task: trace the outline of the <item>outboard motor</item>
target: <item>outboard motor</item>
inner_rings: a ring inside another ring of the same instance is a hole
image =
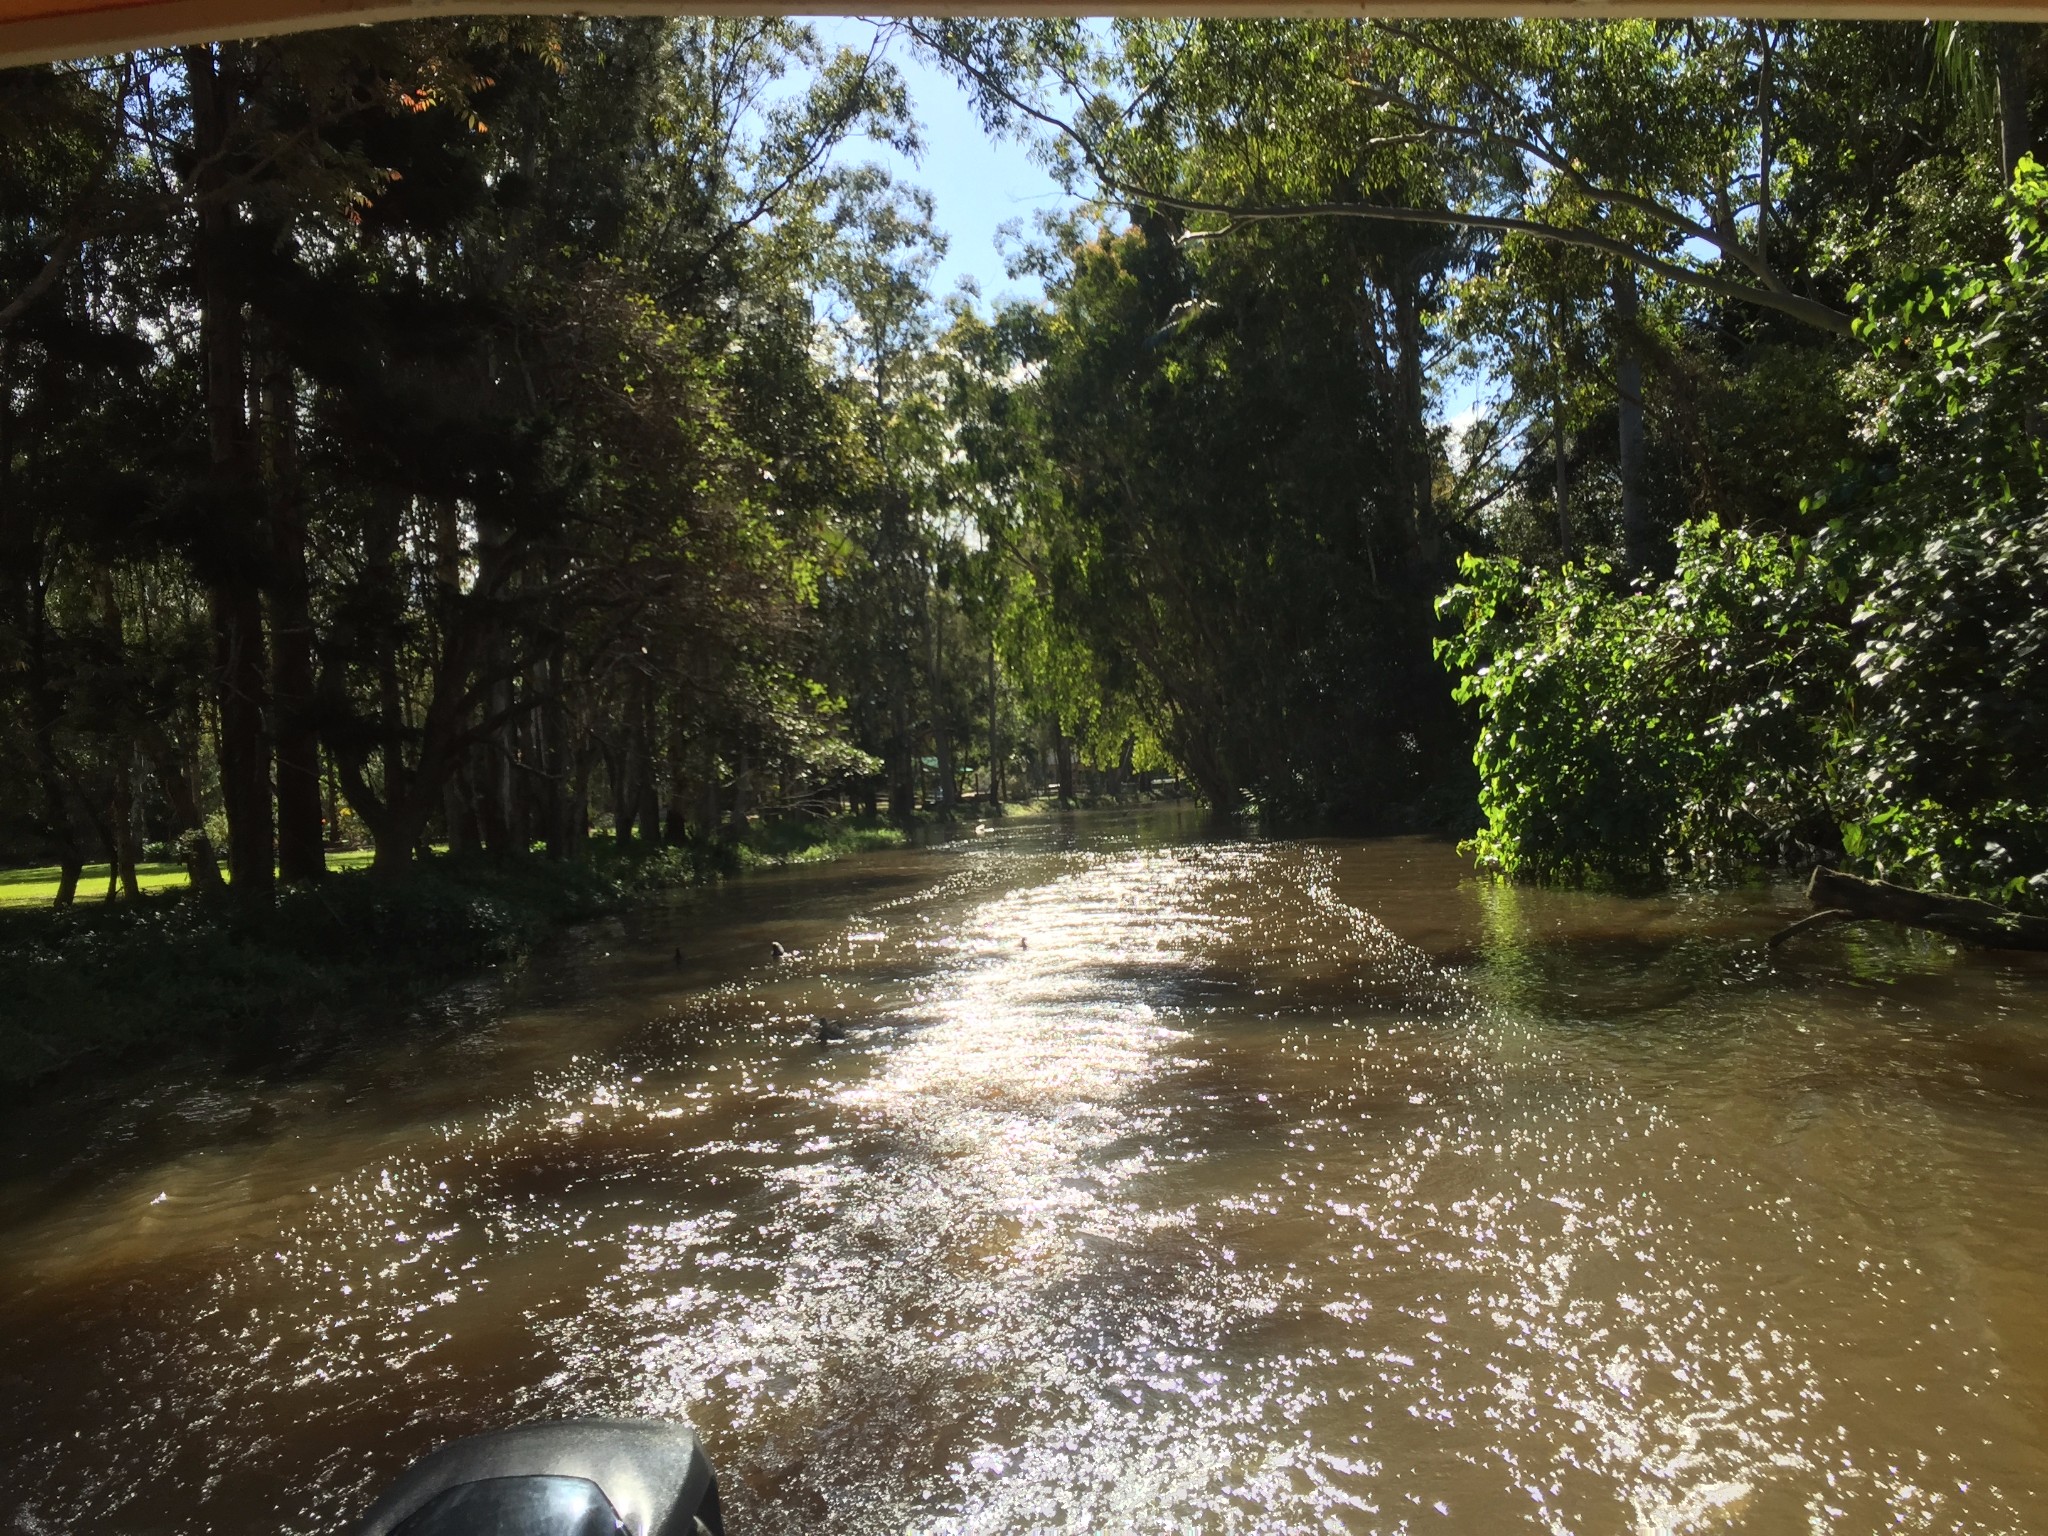
[[[453,1441],[417,1461],[374,1503],[357,1536],[724,1536],[715,1475],[694,1434],[682,1426],[654,1421],[593,1418],[534,1424]]]

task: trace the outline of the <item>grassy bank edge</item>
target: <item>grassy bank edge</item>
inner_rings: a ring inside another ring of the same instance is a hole
[[[554,932],[670,892],[760,870],[816,863],[907,841],[903,830],[869,821],[841,819],[762,822],[735,843],[635,850],[594,838],[587,861],[570,862],[529,857],[427,858],[402,881],[381,880],[359,870],[338,871],[316,886],[284,890],[273,909],[254,918],[203,903],[185,891],[165,891],[131,903],[0,909],[0,1097],[12,1097],[83,1070],[182,1058],[255,1061],[305,1050],[348,1030],[398,1018],[440,990],[525,955]]]

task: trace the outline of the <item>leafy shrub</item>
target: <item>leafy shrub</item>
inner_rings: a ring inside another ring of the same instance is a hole
[[[1850,379],[1865,408],[1866,461],[1804,510],[1827,521],[1815,538],[1723,528],[1711,518],[1682,530],[1673,578],[1617,593],[1606,569],[1540,573],[1503,559],[1470,558],[1438,609],[1455,627],[1438,654],[1459,674],[1458,697],[1479,707],[1480,859],[1507,874],[1579,878],[1712,870],[1825,855],[1901,880],[2038,904],[2048,899],[2048,504],[2043,495],[2044,402],[2048,402],[2048,175],[2026,160],[2007,201],[2009,255],[1912,275],[1868,296],[1858,331],[1872,346]]]
[[[1845,845],[1870,866],[1915,882],[2038,902],[2048,895],[2048,504],[2043,495],[2043,403],[2048,401],[2048,174],[2028,158],[2006,203],[2010,252],[1996,263],[1955,264],[1902,279],[1869,296],[1858,330],[1872,344],[1873,358],[1860,369],[1874,448],[1894,455],[1895,472],[1836,514],[1818,543],[1837,584],[1856,598],[1853,717],[1844,723]]]
[[[1540,877],[1633,879],[1681,871],[1723,872],[1782,859],[1831,832],[1821,808],[1826,767],[1825,724],[1847,642],[1821,591],[1805,574],[1812,556],[1802,540],[1723,529],[1711,520],[1681,530],[1676,572],[1670,581],[1616,594],[1607,567],[1544,573],[1505,559],[1470,557],[1438,609],[1457,626],[1439,652],[1461,675],[1456,697],[1479,705],[1478,763],[1484,822],[1473,843],[1483,864],[1505,873]]]

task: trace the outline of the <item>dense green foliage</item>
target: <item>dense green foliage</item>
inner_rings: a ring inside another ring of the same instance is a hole
[[[0,76],[0,854],[62,866],[61,904],[96,854],[132,898],[145,845],[177,846],[203,893],[222,898],[221,850],[238,906],[322,876],[327,847],[368,844],[391,875],[427,846],[580,859],[593,826],[653,847],[736,839],[754,818],[873,804],[881,782],[899,820],[998,777],[1012,756],[1036,789],[1029,689],[991,700],[992,610],[973,618],[955,572],[967,553],[944,464],[945,402],[929,270],[942,242],[910,193],[854,159],[863,140],[915,147],[900,80],[876,54],[824,50],[802,26],[748,22],[433,22],[179,49]]]
[[[1617,592],[1610,566],[1543,571],[1506,556],[1470,556],[1441,606],[1457,630],[1442,648],[1461,678],[1458,698],[1478,704],[1482,827],[1474,841],[1483,864],[1516,875],[1645,878],[1670,870],[1732,872],[1794,860],[1831,840],[1827,803],[1828,728],[1849,654],[1848,637],[1806,540],[1725,529],[1710,521],[1683,530],[1671,579]]]
[[[2022,161],[2007,211],[2008,252],[1998,259],[1900,273],[1871,293],[1858,331],[1873,347],[1848,382],[1860,401],[1866,451],[1830,494],[1806,502],[1815,535],[1724,530],[1710,519],[1682,530],[1673,578],[1618,591],[1605,570],[1541,571],[1506,557],[1471,558],[1443,606],[1458,632],[1443,648],[1479,708],[1484,860],[1509,873],[1640,876],[1675,869],[1750,869],[1814,855],[1851,860],[1910,883],[2040,901],[2048,894],[2048,507],[2043,504],[2039,403],[2048,393],[2042,341],[2048,316],[2048,175]]]
[[[1037,791],[1119,793],[1171,772],[1220,810],[1361,827],[1473,828],[1488,863],[1521,876],[1640,877],[1842,859],[1914,880],[2026,898],[2048,866],[2044,827],[2041,177],[2026,161],[2043,50],[2039,28],[1701,20],[1405,22],[1329,20],[914,21],[898,32],[962,84],[991,130],[1026,136],[1074,195],[1015,258],[1043,296],[994,304],[930,292],[943,244],[928,196],[857,160],[863,139],[915,150],[910,106],[884,50],[828,49],[780,21],[438,21],[170,50],[0,75],[0,852],[63,868],[62,903],[90,857],[132,898],[145,846],[176,846],[204,899],[259,922],[277,886],[317,886],[334,845],[368,845],[389,877],[430,848],[576,864],[598,833],[687,862],[769,820],[845,808],[897,822]]]
[[[1048,461],[1012,535],[1032,540],[1035,569],[1076,638],[1102,659],[1108,689],[1148,702],[1162,740],[1214,805],[1232,809],[1251,801],[1286,817],[1397,823],[1427,796],[1431,776],[1461,750],[1429,652],[1427,595],[1448,568],[1413,481],[1391,473],[1406,420],[1397,404],[1401,358],[1356,345],[1356,297],[1327,273],[1359,269],[1381,253],[1355,230],[1308,227],[1249,238],[1191,260],[1164,227],[1142,226],[1076,246],[1044,312],[1014,317],[1014,344],[1035,369],[1029,388],[1034,450]]]
[[[1385,824],[1456,806],[1463,741],[1413,660],[1434,636],[1477,734],[1482,855],[1514,874],[1639,877],[1843,858],[1911,878],[2015,894],[2044,864],[2035,818],[2034,559],[2031,182],[2009,231],[1993,205],[2030,139],[2039,34],[2029,29],[1739,22],[1118,22],[1106,31],[1052,21],[918,24],[919,37],[973,89],[990,126],[1038,135],[1053,166],[1129,220],[1051,233],[1048,302],[1017,354],[1033,366],[1037,546],[1053,606],[1162,725],[1162,738],[1214,802]],[[1481,370],[1504,393],[1456,434],[1430,420],[1448,360]]]
[[[1851,852],[1910,879],[2048,900],[2048,502],[2043,496],[2042,402],[2048,401],[2048,177],[2028,160],[2020,165],[2008,216],[2009,251],[1994,261],[1956,262],[1899,277],[1874,293],[1863,331],[1877,353],[1865,376],[1873,441],[1889,452],[1884,479],[1825,508],[1831,519],[1823,541],[1834,586],[1855,604],[1849,620],[1857,643],[1842,746],[1853,785],[1842,830]]]

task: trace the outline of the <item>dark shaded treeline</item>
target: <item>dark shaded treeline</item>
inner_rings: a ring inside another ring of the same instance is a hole
[[[933,624],[926,544],[887,534],[916,469],[884,451],[890,400],[870,397],[851,354],[820,343],[818,294],[872,314],[929,228],[902,229],[901,191],[835,157],[864,138],[913,143],[899,81],[877,57],[822,51],[802,27],[759,23],[424,23],[183,49],[0,76],[6,323],[0,334],[0,703],[10,731],[0,784],[9,850],[59,862],[67,902],[85,859],[107,857],[131,896],[144,843],[175,844],[203,892],[221,890],[217,849],[243,902],[321,875],[330,842],[368,839],[380,871],[402,870],[427,843],[580,857],[594,821],[645,844],[716,838],[758,806],[869,799],[882,757],[894,785],[910,781],[925,742],[975,703],[920,670],[891,720],[844,717],[861,652],[919,653]],[[907,587],[883,613],[858,611],[876,582]]]

